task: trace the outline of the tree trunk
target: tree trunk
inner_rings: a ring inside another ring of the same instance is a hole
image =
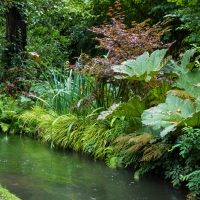
[[[5,64],[6,64],[5,68],[8,69],[14,66],[16,67],[16,64],[20,64],[21,63],[17,63],[22,61],[21,54],[22,53],[24,52],[26,44],[26,29],[25,16],[23,13],[23,6],[15,6],[15,5],[7,9],[6,16],[6,38],[7,42],[8,42],[6,51],[5,52]]]

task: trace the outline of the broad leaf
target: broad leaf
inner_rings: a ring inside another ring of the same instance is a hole
[[[114,71],[115,72],[123,74],[121,75],[116,76],[116,78],[121,79],[140,80],[143,80],[148,81],[162,69],[167,63],[169,59],[170,58],[168,58],[164,60],[164,57],[167,51],[167,49],[161,49],[163,50],[158,50],[154,51],[150,56],[148,52],[145,52],[135,60],[128,60],[124,62],[120,65],[112,66],[112,68]]]
[[[193,123],[191,119],[196,118],[198,113],[196,113],[196,111],[192,103],[188,100],[183,100],[178,97],[170,95],[168,95],[165,103],[163,103],[144,111],[141,117],[142,117],[142,123],[149,126],[153,126],[151,127],[156,130],[161,129],[162,129],[161,135],[162,137],[169,133],[169,132],[173,131],[179,126],[184,126],[184,124],[191,125],[189,124]]]
[[[128,101],[129,102],[124,102],[120,104],[114,104],[106,111],[102,111],[98,117],[97,119],[99,120],[103,120],[107,118],[108,117],[128,117],[128,118],[132,117],[140,120],[141,122],[141,115],[145,109],[145,100],[141,100],[139,96],[135,96]]]
[[[178,61],[171,60],[169,64],[165,67],[164,71],[167,72],[169,72],[177,74],[177,75],[184,74],[188,73],[193,67],[194,63],[191,63],[190,60],[193,55],[194,55],[195,51],[195,49],[190,49],[192,50],[187,50],[183,55],[182,53],[180,60]]]
[[[196,111],[199,112],[200,112],[200,97],[198,97],[195,102],[196,107]]]
[[[132,98],[127,102],[121,103],[117,108],[112,114],[112,115],[117,116],[135,117],[136,117],[140,118],[141,116],[141,115],[145,109],[146,105],[145,107],[145,100],[141,100],[140,97],[136,96],[135,96]]]
[[[149,107],[152,106],[158,105],[160,103],[164,103],[166,99],[167,93],[171,88],[171,84],[170,86],[169,84],[165,82],[166,83],[162,83],[158,86],[150,90],[147,95],[146,98],[149,103],[148,104]]]
[[[193,71],[195,72],[190,72],[186,74],[182,74],[177,80],[175,86],[185,90],[186,92],[192,96],[198,98],[196,97],[200,97],[200,71]]]

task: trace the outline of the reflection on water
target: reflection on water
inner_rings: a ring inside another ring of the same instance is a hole
[[[135,181],[133,176],[134,172],[132,170],[122,169],[112,169],[106,166],[104,162],[99,161],[95,161],[91,158],[76,153],[64,151],[51,150],[39,142],[26,137],[21,137],[17,135],[12,136],[8,136],[8,140],[5,139],[5,135],[0,134],[0,183],[23,200],[141,200],[145,199],[152,200],[184,200],[187,192],[174,190],[169,182],[154,176],[148,175],[142,178],[138,181]]]

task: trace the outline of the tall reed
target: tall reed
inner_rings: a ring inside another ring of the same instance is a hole
[[[68,113],[73,110],[78,111],[84,98],[88,95],[92,93],[93,89],[93,86],[94,78],[90,76],[86,76],[81,74],[80,75],[75,73],[71,70],[65,69],[67,68],[58,69],[52,68],[52,69],[45,71],[43,69],[42,73],[46,80],[45,83],[46,87],[46,91],[41,94],[40,93],[40,96],[35,97],[42,102],[50,109],[61,115],[64,114]],[[89,105],[92,106],[92,104]]]

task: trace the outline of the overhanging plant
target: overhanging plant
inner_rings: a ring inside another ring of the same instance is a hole
[[[152,107],[144,111],[142,115],[142,123],[147,126],[160,131],[161,136],[163,137],[169,133],[175,131],[178,127],[182,128],[185,126],[199,126],[200,108],[199,110],[200,87],[200,80],[199,82],[200,71],[197,71],[194,67],[194,62],[190,61],[196,50],[192,49],[185,52],[181,57],[179,61],[170,61],[169,65],[165,67],[164,72],[170,72],[174,76],[178,78],[173,85],[174,89],[169,91],[165,103],[160,104],[154,107]]]
[[[175,131],[178,127],[191,126],[199,125],[200,124],[199,119],[200,115],[199,98],[194,102],[192,102],[188,99],[184,100],[178,97],[172,95],[168,95],[166,99],[166,102],[154,107],[148,109],[144,111],[141,117],[142,118],[142,122],[143,124],[151,127],[156,130],[160,130],[160,135],[163,137],[169,133],[170,132]]]

